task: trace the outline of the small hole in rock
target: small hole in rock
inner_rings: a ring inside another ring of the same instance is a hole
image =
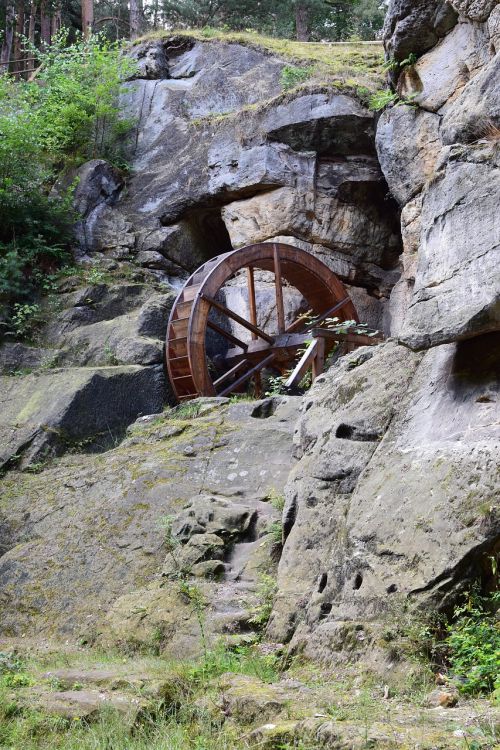
[[[353,434],[353,429],[351,426],[342,423],[338,427],[336,431],[335,436],[340,439],[351,439]]]
[[[323,602],[320,606],[320,616],[319,614],[320,619],[322,619],[326,618],[331,611],[332,609],[332,603],[328,602]]]
[[[320,578],[319,584],[318,587],[318,593],[322,593],[324,590],[326,586],[328,578],[326,573],[323,573]]]
[[[390,584],[386,589],[387,593],[389,593],[389,594],[397,592],[397,585],[395,584]]]
[[[363,582],[363,577],[361,573],[357,573],[354,580],[353,587],[355,590],[359,590]]]

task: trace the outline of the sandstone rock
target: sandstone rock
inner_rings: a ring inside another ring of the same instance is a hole
[[[441,124],[441,136],[445,144],[462,143],[468,143],[477,139],[488,137],[488,129],[490,125],[498,127],[500,123],[500,49],[498,55],[463,89],[459,97],[443,109],[443,116]],[[495,138],[494,134],[490,137]]]
[[[498,4],[498,0],[450,0],[451,4],[459,14],[473,21],[482,22],[487,20],[494,7]]]
[[[455,98],[463,87],[480,72],[481,68],[488,63],[490,57],[486,30],[478,25],[466,23],[459,23],[438,45],[419,59],[415,66],[405,66],[398,83],[398,90],[403,97],[411,97],[414,102],[425,109],[436,112],[449,100]]]
[[[289,697],[283,689],[276,685],[269,685],[254,677],[243,675],[234,675],[229,674],[221,676],[221,686],[224,692],[225,706],[225,714],[242,724],[246,725],[274,719],[286,713]]]
[[[404,60],[410,53],[419,54],[425,52],[436,44],[440,38],[453,28],[457,20],[457,14],[446,1],[438,0],[391,0],[385,21],[383,36],[387,53],[399,60]]]
[[[148,251],[142,250],[135,257],[135,261],[137,264],[147,268],[151,268],[169,273],[173,272],[175,276],[178,272],[178,267],[158,252],[154,251]]]
[[[75,227],[75,234],[82,251],[92,254],[97,252],[104,253],[111,259],[129,258],[135,248],[136,238],[132,223],[126,220],[122,213],[115,207],[111,208],[107,203],[102,202],[89,213],[87,217],[78,222]]]
[[[206,407],[203,416],[186,418],[176,411],[141,418],[129,431],[129,438],[106,454],[67,456],[38,474],[12,473],[3,479],[3,495],[9,502],[1,505],[0,540],[4,553],[0,560],[0,600],[2,633],[66,633],[65,637],[93,639],[102,631],[102,641],[160,648],[173,655],[199,654],[201,646],[199,624],[189,600],[179,594],[179,583],[160,576],[167,553],[162,519],[166,516],[185,521],[189,499],[218,496],[219,503],[208,503],[204,514],[200,503],[194,503],[200,520],[210,527],[211,506],[216,506],[218,528],[222,522],[237,532],[238,540],[227,533],[223,556],[218,551],[221,542],[208,532],[181,547],[194,552],[192,563],[225,557],[228,577],[221,583],[197,578],[190,582],[203,588],[208,604],[206,633],[220,637],[223,624],[215,619],[220,613],[248,624],[249,608],[256,606],[261,552],[257,531],[279,515],[266,499],[270,491],[281,492],[291,464],[292,435],[299,399],[282,398],[274,413],[264,418],[253,417],[254,402],[229,403],[228,399],[201,400],[200,408]],[[141,393],[110,398],[99,408],[103,419],[108,408],[120,410]],[[54,393],[60,382],[52,380],[43,404]],[[258,517],[255,532],[246,525],[255,513]],[[249,538],[238,547],[242,529],[249,529]],[[186,455],[185,447],[192,446],[194,455]],[[256,555],[256,567],[249,561]]]
[[[287,144],[295,151],[314,151],[320,155],[331,154],[373,154],[373,118],[370,112],[351,96],[335,93],[312,93],[301,95],[271,108],[265,113],[261,127],[270,139]]]
[[[500,478],[493,468],[500,435],[492,426],[498,395],[495,372],[498,368],[498,333],[454,345],[443,346],[428,352],[421,361],[413,355],[408,359],[401,348],[391,343],[376,349],[372,357],[349,372],[350,355],[335,367],[313,389],[297,432],[299,462],[290,477],[284,519],[287,538],[280,563],[278,582],[279,591],[268,633],[279,640],[292,638],[292,648],[302,648],[308,656],[330,663],[359,658],[365,648],[374,649],[374,640],[369,633],[370,620],[379,620],[391,605],[391,597],[407,597],[426,606],[448,607],[481,568],[483,557],[495,546],[499,531],[498,509],[492,499],[498,495]],[[331,444],[372,439],[377,431],[384,436],[371,453],[359,454],[358,474],[353,483],[346,485],[346,474],[352,466],[352,448],[332,454]],[[321,425],[336,405],[336,422],[343,419],[342,409],[347,409],[351,420],[323,432]],[[377,393],[380,386],[406,396],[394,399],[388,394]],[[362,421],[356,424],[356,402],[363,403]],[[325,474],[325,455],[336,455]],[[377,379],[378,366],[385,375],[384,386]],[[367,403],[376,412],[365,412]]]
[[[139,43],[132,46],[127,55],[135,62],[137,69],[132,78],[154,79],[169,78],[169,69],[165,45],[163,41],[158,40]]]
[[[384,220],[376,208],[347,202],[338,196],[323,192],[300,194],[289,188],[282,188],[252,198],[230,204],[223,209],[222,215],[234,246],[242,246],[280,235],[291,235],[353,257],[360,263],[372,263],[386,269],[393,266],[399,250],[398,240],[393,232],[392,222]]]
[[[434,708],[440,707],[447,708],[453,708],[459,703],[459,694],[457,689],[444,689],[440,688],[433,691],[426,697],[426,703],[429,707]]]
[[[164,388],[161,368],[128,367],[76,368],[15,378],[2,377],[0,431],[2,435],[0,461],[2,467],[15,457],[25,465],[39,462],[48,456],[62,452],[68,446],[79,441],[91,439],[104,432],[108,435],[120,430],[142,413],[148,413],[161,410],[163,406]]]
[[[27,370],[36,369],[41,367],[46,368],[50,368],[56,366],[59,360],[60,350],[53,348],[54,349],[32,346],[19,342],[5,342],[0,349],[0,372],[7,374],[18,373]]]
[[[403,206],[422,189],[423,185],[433,176],[437,159],[441,148],[441,142],[439,134],[439,117],[434,114],[406,106],[400,106],[385,111],[381,116],[377,126],[376,141],[377,151],[382,170],[392,193],[398,202]]]
[[[421,224],[422,194],[406,204],[401,213],[401,226],[404,249],[401,258],[401,276],[392,290],[388,306],[387,314],[390,320],[386,325],[393,337],[399,337],[403,330],[408,309],[411,303],[415,281],[421,237]]]
[[[124,721],[131,726],[137,721],[140,712],[148,705],[143,699],[114,693],[108,694],[94,690],[73,690],[49,692],[43,693],[34,689],[24,693],[23,697],[26,705],[46,715],[61,717],[67,719],[85,719],[86,721],[97,720],[99,713],[111,708],[119,712],[122,716]]]
[[[492,51],[496,53],[500,52],[500,5],[496,5],[491,14],[488,20],[488,29]]]
[[[500,291],[498,273],[500,238],[495,206],[500,184],[499,158],[494,144],[471,147],[455,147],[445,151],[436,177],[424,193],[422,211],[422,243],[420,248],[413,296],[400,340],[415,350],[498,330],[500,324],[499,299]],[[471,237],[471,227],[481,227],[481,231]]]

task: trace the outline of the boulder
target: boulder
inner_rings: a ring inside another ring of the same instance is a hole
[[[169,66],[165,47],[165,43],[161,40],[153,40],[132,45],[128,52],[128,56],[135,64],[135,70],[130,78],[134,79],[153,79],[155,80],[169,77]]]
[[[487,20],[494,8],[498,4],[498,0],[450,0],[451,4],[460,15],[476,22],[483,22]]]
[[[48,457],[62,452],[73,444],[96,439],[101,435],[109,436],[118,435],[120,431],[141,414],[159,411],[164,407],[164,381],[161,367],[149,367],[129,366],[124,367],[76,368],[17,377],[1,377],[0,406],[0,427],[1,439],[0,464],[4,466],[10,462],[22,460],[22,465],[36,464]]]
[[[389,56],[401,61],[411,54],[421,54],[436,45],[439,39],[452,29],[457,21],[457,12],[444,0],[391,0],[386,17],[383,32],[384,43]]]
[[[421,349],[452,341],[460,340],[500,329],[500,282],[498,273],[500,245],[496,208],[500,182],[499,155],[495,145],[486,143],[470,147],[458,146],[448,148],[443,154],[436,176],[424,193],[422,208],[422,242],[420,247],[412,299],[400,339],[406,345],[414,349]],[[471,235],[471,227],[482,228]]]
[[[441,145],[439,130],[439,115],[404,105],[387,110],[382,114],[377,125],[376,140],[377,152],[382,170],[391,192],[402,207],[422,189],[425,183],[433,176]]]

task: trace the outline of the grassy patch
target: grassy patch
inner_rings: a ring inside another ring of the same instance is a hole
[[[284,67],[302,71],[307,70],[307,75],[302,74],[302,80],[294,80],[292,86],[303,83],[305,79],[312,83],[330,85],[335,82],[355,90],[359,87],[358,93],[362,98],[380,89],[384,82],[384,60],[382,42],[322,43],[300,42],[291,40],[267,37],[251,32],[225,32],[211,29],[209,34],[204,30],[183,30],[168,34],[164,31],[151,33],[140,38],[135,43],[174,36],[183,36],[204,41],[219,41],[242,44],[277,56],[293,66]],[[289,88],[290,76],[285,74],[284,88]]]

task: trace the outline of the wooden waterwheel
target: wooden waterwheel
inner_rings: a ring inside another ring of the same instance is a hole
[[[288,380],[296,383],[311,367],[315,378],[323,369],[325,356],[338,340],[346,340],[351,345],[366,343],[353,335],[333,336],[316,326],[333,315],[341,320],[358,320],[357,313],[343,285],[334,273],[314,256],[295,247],[276,243],[260,243],[220,255],[203,264],[188,280],[174,303],[169,320],[166,339],[166,361],[172,386],[179,402],[202,396],[226,395],[239,390],[252,379],[259,395],[261,370],[272,368],[282,373],[294,366],[300,348],[308,347]],[[265,330],[257,325],[257,309],[255,269],[274,273],[274,285],[276,330]],[[241,316],[220,301],[222,287],[233,277],[243,272],[246,276],[248,294],[247,317]],[[296,319],[286,325],[284,287],[293,286],[306,301],[308,316],[298,315]],[[210,331],[224,338],[226,351],[209,364],[207,357],[207,335]],[[238,325],[237,330],[246,332],[237,336],[229,324]]]

